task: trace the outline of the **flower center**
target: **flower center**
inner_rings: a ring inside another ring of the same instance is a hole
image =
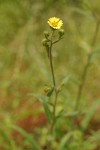
[[[59,20],[57,21],[55,21],[51,24],[55,27],[57,27]]]

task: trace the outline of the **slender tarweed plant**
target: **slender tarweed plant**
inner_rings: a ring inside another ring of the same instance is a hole
[[[48,94],[51,96],[51,95],[54,91],[55,97],[52,103],[52,108],[51,112],[52,114],[50,127],[50,131],[51,133],[53,132],[57,117],[56,119],[56,113],[57,105],[59,90],[58,90],[56,81],[54,69],[53,62],[53,55],[52,57],[53,45],[55,44],[61,40],[64,34],[64,30],[62,29],[61,28],[63,24],[63,21],[59,18],[53,17],[49,19],[48,22],[47,22],[50,27],[51,31],[51,33],[50,33],[47,31],[44,32],[44,35],[45,37],[42,42],[47,52],[48,57],[50,65],[52,80],[52,88],[49,92]],[[58,34],[57,38],[56,36],[55,38],[55,32],[59,33]]]

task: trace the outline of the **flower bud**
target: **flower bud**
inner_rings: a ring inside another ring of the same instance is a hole
[[[61,38],[64,34],[64,30],[62,29],[60,29],[59,32],[59,38]]]
[[[44,35],[47,39],[49,36],[50,35],[48,31],[44,31]]]
[[[51,87],[47,86],[44,87],[44,92],[47,93],[51,90]]]
[[[47,39],[43,39],[42,42],[43,46],[47,46],[49,44],[47,42],[49,41]]]

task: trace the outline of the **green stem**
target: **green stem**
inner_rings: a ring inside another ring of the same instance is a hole
[[[53,83],[55,94],[55,98],[53,106],[53,116],[50,130],[51,134],[53,132],[56,119],[56,109],[57,101],[58,93],[56,87],[56,82],[55,78],[53,65],[52,58],[52,50],[53,42],[52,37],[53,39],[54,29],[51,36],[50,44],[49,53],[49,58],[51,71]]]
[[[52,76],[53,83],[54,89],[56,87],[56,83],[55,78],[53,65],[52,58],[52,48],[53,44],[52,40],[54,32],[54,30],[51,35],[50,45],[49,52],[49,57],[50,65]]]
[[[85,67],[84,68],[81,80],[81,85],[80,83],[79,87],[76,100],[75,110],[78,110],[81,98],[84,86],[87,74],[90,64],[93,52],[92,50],[91,53],[88,54],[87,62]],[[96,27],[92,41],[91,45],[93,49],[93,47],[94,47],[96,42],[97,36],[99,30],[100,20],[97,20]]]

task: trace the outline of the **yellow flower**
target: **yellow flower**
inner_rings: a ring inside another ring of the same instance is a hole
[[[60,29],[63,24],[63,22],[60,18],[54,17],[53,17],[49,19],[48,22],[49,26],[54,29]]]

